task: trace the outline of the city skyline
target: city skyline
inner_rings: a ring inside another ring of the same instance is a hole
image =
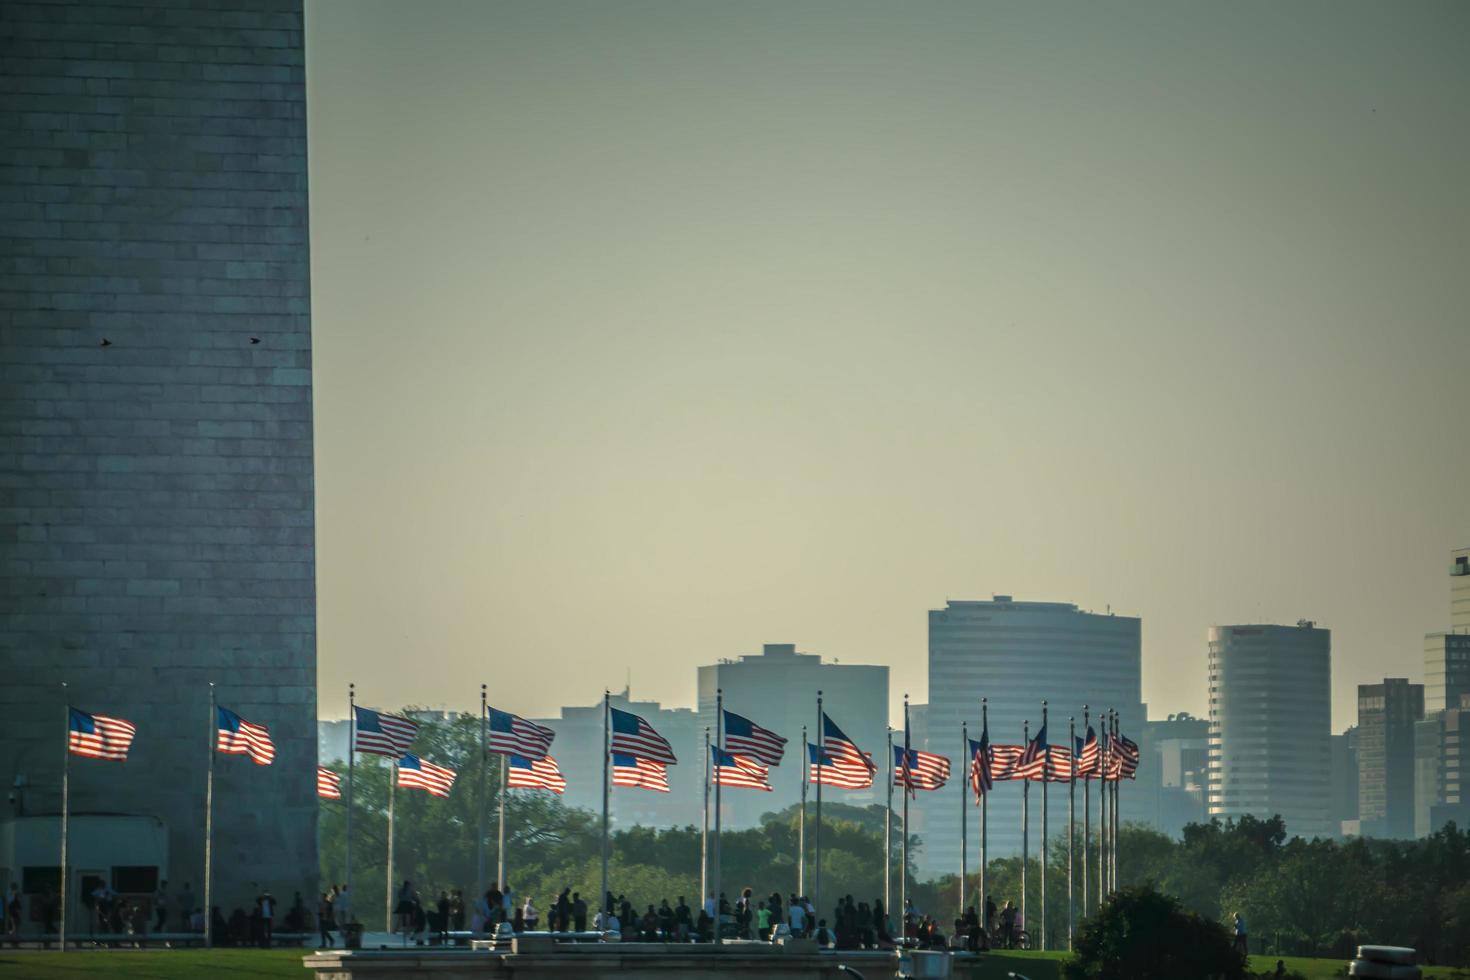
[[[923,702],[927,610],[1000,593],[1141,617],[1145,701],[1204,715],[1206,632],[1212,624],[1321,622],[1334,632],[1333,730],[1353,722],[1357,684],[1422,673],[1423,633],[1445,628],[1444,555],[1470,543],[1470,461],[1458,423],[1470,342],[1466,244],[1470,7],[1431,3],[1073,7],[808,3],[596,5],[306,4],[322,711],[339,713],[348,680],[407,702],[450,705],[469,682],[491,681],[530,715],[557,707],[544,665],[589,682],[670,703],[693,703],[693,665],[787,641],[828,658],[892,667],[891,716],[904,692]]]

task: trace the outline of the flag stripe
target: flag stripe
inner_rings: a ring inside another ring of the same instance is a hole
[[[529,721],[517,715],[490,708],[488,720],[486,746],[489,751],[531,759],[545,758],[548,754],[556,733],[551,729]]]
[[[664,764],[649,759],[623,754],[613,755],[612,777],[612,785],[649,789],[666,793],[670,791],[668,782],[667,769]]]
[[[113,761],[125,761],[136,732],[136,726],[124,720],[102,715],[94,715],[70,707],[68,727],[68,749],[71,754],[89,758]]]
[[[559,794],[564,792],[567,784],[555,760],[548,755],[542,758],[532,759],[517,755],[511,755],[506,758],[509,766],[507,773],[507,787],[512,788],[527,788],[546,789]]]
[[[726,709],[724,713],[724,744],[727,752],[755,759],[767,766],[778,766],[783,757],[787,739],[744,718]]]
[[[317,789],[319,797],[327,799],[341,799],[341,776],[328,768],[318,766],[317,771]]]
[[[355,734],[353,750],[358,752],[385,756],[396,760],[406,754],[417,734],[419,725],[410,719],[374,711],[360,707],[355,707]]]
[[[411,788],[422,789],[438,797],[447,798],[457,775],[454,770],[435,765],[410,754],[404,754],[398,762],[398,778],[397,785],[402,788]]]
[[[714,764],[714,782],[723,787],[760,789],[766,791],[772,790],[768,780],[769,768],[754,759],[728,753],[721,753],[717,747],[711,745],[711,752]]]
[[[247,754],[257,765],[269,765],[274,761],[275,749],[267,727],[246,721],[237,714],[217,705],[218,722],[217,751],[224,754]]]

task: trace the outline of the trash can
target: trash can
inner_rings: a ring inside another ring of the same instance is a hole
[[[363,927],[361,923],[357,922],[349,922],[344,926],[345,946],[348,949],[362,949]]]

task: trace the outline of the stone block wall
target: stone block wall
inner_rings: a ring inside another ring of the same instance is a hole
[[[215,682],[221,703],[270,728],[278,748],[275,765],[258,768],[242,757],[218,757],[216,788],[216,901],[226,910],[251,901],[254,882],[287,903],[299,888],[310,906],[316,885],[314,509],[303,0],[137,0],[0,3],[0,780],[24,779],[27,812],[54,811],[58,803],[64,703],[126,718],[140,728],[128,763],[73,761],[72,811],[155,815],[168,825],[173,890],[189,881],[202,901],[203,799],[209,748],[208,682]]]

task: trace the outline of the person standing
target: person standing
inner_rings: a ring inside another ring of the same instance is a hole
[[[533,898],[528,896],[522,909],[522,916],[525,926],[525,931],[535,931],[539,918],[539,913],[534,904]]]
[[[17,884],[12,883],[6,900],[5,912],[7,931],[13,940],[17,938],[20,930],[23,904]]]
[[[587,903],[581,898],[579,893],[575,892],[572,895],[572,902],[571,906],[575,932],[586,932],[588,908]]]
[[[353,911],[352,899],[349,886],[343,883],[338,892],[334,904],[334,909],[339,927],[345,932],[347,927],[353,920]]]
[[[564,932],[570,930],[571,914],[570,888],[564,888],[555,901],[550,930]]]
[[[1248,938],[1246,921],[1242,914],[1238,911],[1233,914],[1234,940],[1234,949],[1248,956]]]
[[[450,924],[450,918],[451,902],[447,890],[442,890],[436,904],[436,911],[440,944],[447,941]]]
[[[261,945],[265,948],[271,948],[273,935],[273,919],[275,911],[275,900],[269,891],[264,891],[259,900],[260,921],[260,932]]]
[[[318,910],[318,919],[322,948],[330,948],[333,944],[332,927],[334,923],[334,905],[333,901],[335,890],[322,893],[319,901]]]
[[[168,894],[166,880],[160,880],[159,886],[154,897],[154,906],[155,920],[152,931],[156,933],[164,931],[168,914],[168,909],[170,902],[170,898]]]

